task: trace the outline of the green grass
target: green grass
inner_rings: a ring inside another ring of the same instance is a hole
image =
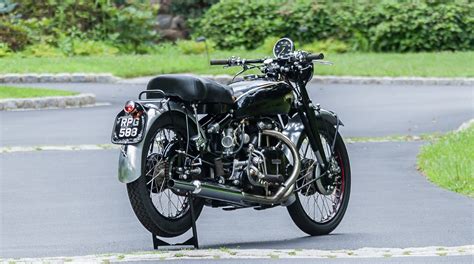
[[[0,59],[0,74],[15,73],[60,73],[64,72],[75,73],[79,72],[90,73],[110,73],[122,77],[133,77],[169,73],[229,74],[235,73],[240,69],[236,67],[225,69],[221,66],[209,66],[205,55],[185,55],[174,49],[169,49],[164,53],[153,55],[132,55],[50,58],[41,58],[13,56]],[[388,76],[453,77],[474,77],[474,68],[471,63],[474,59],[474,52],[442,52],[440,53],[407,53],[403,54],[367,53],[326,54],[326,59],[335,63],[333,66],[316,66],[316,75]],[[233,55],[245,58],[259,58],[271,56],[270,54],[260,51],[249,51],[238,50],[234,51],[216,51],[211,54],[211,58],[228,58]]]
[[[465,194],[474,198],[474,126],[470,126],[468,129],[455,133],[450,133],[442,137],[437,141],[429,145],[423,147],[418,157],[418,165],[421,170],[431,181],[440,186],[459,193]]]
[[[36,97],[59,96],[68,96],[77,94],[76,92],[57,90],[37,88],[18,87],[0,86],[0,99],[13,98],[31,98]]]

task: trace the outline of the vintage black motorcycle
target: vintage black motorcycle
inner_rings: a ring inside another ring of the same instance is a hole
[[[350,164],[345,145],[338,131],[339,127],[343,125],[335,113],[323,109],[311,102],[306,87],[313,74],[314,63],[325,63],[323,54],[314,55],[303,51],[295,51],[293,41],[284,37],[275,44],[273,58],[247,60],[234,57],[224,60],[211,60],[211,65],[242,66],[241,73],[251,69],[260,70],[261,74],[244,76],[243,80],[224,85],[208,79],[190,75],[161,75],[151,80],[136,101],[128,101],[116,118],[111,142],[122,145],[119,160],[119,181],[126,183],[131,204],[138,219],[151,233],[165,237],[179,236],[192,227],[191,210],[197,218],[201,212],[204,205],[231,210],[244,208],[267,209],[277,206],[286,206],[293,221],[301,230],[311,235],[322,235],[330,233],[341,222],[349,202],[351,179]]]

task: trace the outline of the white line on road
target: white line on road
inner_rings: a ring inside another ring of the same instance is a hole
[[[104,102],[101,102],[90,105],[78,106],[54,107],[36,108],[27,108],[9,109],[4,111],[13,112],[31,111],[35,111],[54,110],[70,109],[83,108],[89,108],[106,106],[110,106],[111,104],[112,103]]]
[[[119,145],[107,144],[85,144],[83,145],[56,145],[44,146],[46,145],[40,146],[18,146],[4,147],[0,147],[0,153],[24,152],[47,151],[71,151],[94,150],[102,150],[115,149],[119,149],[120,147]]]
[[[363,248],[352,250],[334,250],[298,249],[229,249],[225,248],[217,249],[184,250],[168,251],[151,251],[121,254],[120,253],[97,255],[92,255],[68,257],[25,258],[17,259],[0,259],[0,262],[16,261],[14,263],[62,263],[66,262],[81,263],[133,262],[140,261],[176,260],[183,259],[280,259],[278,258],[291,259],[309,258],[316,259],[328,259],[341,258],[345,259],[362,258],[388,258],[411,257],[461,256],[470,256],[474,255],[474,245],[467,245],[451,247],[438,246],[403,248]]]

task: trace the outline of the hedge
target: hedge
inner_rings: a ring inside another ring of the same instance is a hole
[[[215,42],[217,47],[228,49],[237,47],[254,48],[262,44],[265,38],[275,36],[281,37],[287,36],[304,43],[308,43],[316,40],[335,39],[349,43],[353,50],[391,52],[399,52],[457,50],[474,50],[474,3],[459,1],[421,0],[415,2],[409,1],[360,1],[355,4],[351,1],[332,3],[325,1],[311,1],[307,0],[285,1],[278,0],[260,1],[232,0],[222,0],[210,8],[199,21],[196,34],[203,35]]]

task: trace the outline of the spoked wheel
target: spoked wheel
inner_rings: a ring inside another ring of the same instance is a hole
[[[350,167],[348,155],[343,141],[339,134],[335,135],[336,133],[335,128],[330,124],[325,122],[320,124],[320,129],[319,134],[325,150],[325,154],[331,165],[330,173],[323,173],[321,169],[321,165],[317,162],[316,155],[311,146],[306,135],[302,136],[297,145],[302,164],[301,172],[296,182],[296,201],[287,207],[291,217],[297,226],[303,231],[311,235],[323,235],[328,234],[336,228],[341,221],[348,205],[350,193]],[[334,143],[334,151],[331,150]]]
[[[191,218],[190,201],[187,195],[168,188],[167,183],[170,178],[175,178],[178,170],[183,166],[185,159],[183,155],[178,154],[177,150],[186,151],[187,148],[191,153],[191,148],[187,143],[187,138],[192,136],[194,132],[191,124],[189,127],[190,131],[190,135],[187,134],[185,119],[179,115],[164,115],[157,120],[146,136],[143,151],[142,176],[134,182],[127,184],[128,194],[135,213],[142,224],[151,232],[158,235],[166,237],[178,236],[186,232],[192,225]],[[200,198],[193,199],[194,211],[196,219],[202,210],[203,202]]]

